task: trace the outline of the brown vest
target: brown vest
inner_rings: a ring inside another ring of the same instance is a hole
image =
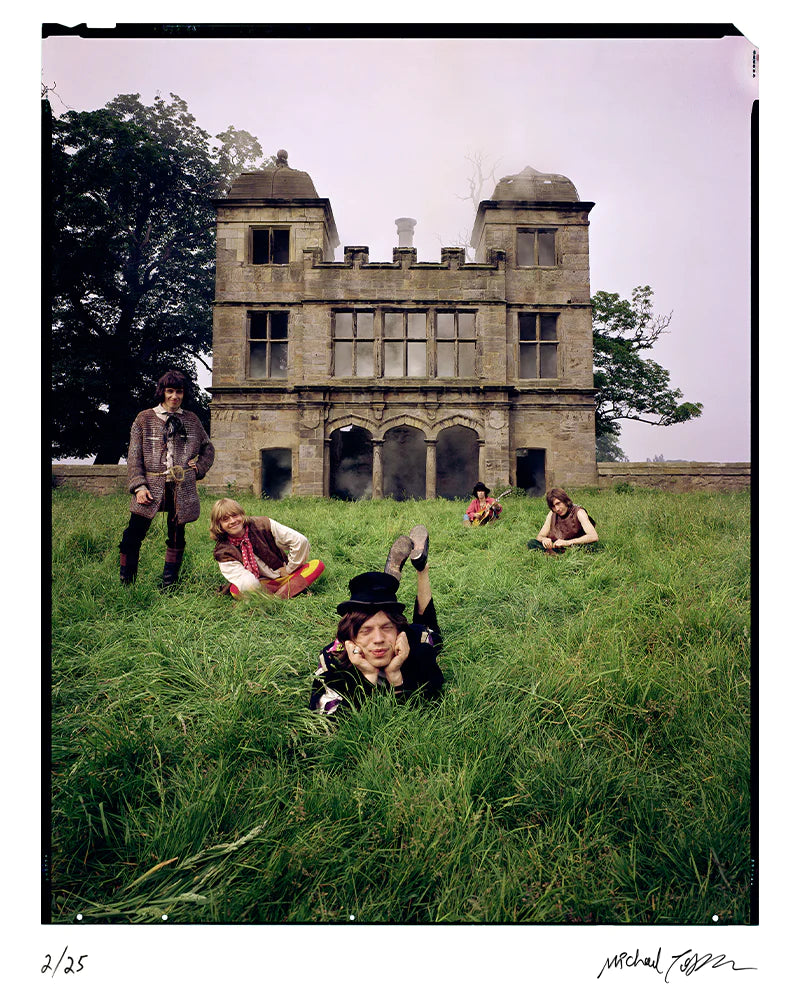
[[[577,512],[583,508],[573,505],[569,510],[565,516],[561,517],[552,511],[551,527],[547,536],[554,540],[557,539],[567,540],[577,538],[582,536],[586,533],[578,518]]]
[[[269,567],[274,570],[282,568],[285,563],[285,556],[278,547],[270,528],[270,519],[266,517],[257,517],[248,519],[249,538],[256,556]],[[227,537],[217,542],[213,553],[216,562],[233,561],[243,562],[241,549],[232,542]]]

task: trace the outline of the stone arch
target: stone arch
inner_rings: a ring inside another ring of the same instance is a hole
[[[442,428],[436,437],[436,495],[445,499],[459,499],[468,497],[479,477],[479,460],[480,440],[478,431],[474,428],[455,423]]]
[[[329,461],[330,468],[329,485],[329,496],[347,500],[371,499],[373,494],[372,478],[373,474],[373,436],[371,431],[354,423],[344,423],[330,432]]]
[[[426,451],[425,434],[418,421],[394,425],[386,430],[383,437],[383,490],[384,496],[400,500],[426,497]]]
[[[402,427],[407,427],[417,429],[426,437],[430,436],[431,430],[430,425],[418,417],[411,415],[402,415],[392,418],[386,421],[381,424],[381,430],[384,440],[387,432]]]
[[[433,424],[432,431],[437,436],[443,430],[452,427],[462,426],[467,427],[475,431],[478,436],[479,441],[483,442],[484,438],[484,422],[476,419],[466,414],[456,414],[444,417],[438,420]]]
[[[378,433],[379,423],[362,414],[357,414],[349,413],[327,422],[326,427],[329,437],[334,430],[342,429],[344,427],[354,426],[362,428],[373,437]]]

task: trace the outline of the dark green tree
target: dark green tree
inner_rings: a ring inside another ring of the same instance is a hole
[[[646,285],[634,287],[630,300],[621,298],[619,294],[599,291],[592,298],[594,385],[596,389],[596,435],[598,460],[624,460],[625,456],[618,443],[620,432],[619,421],[625,418],[662,427],[688,421],[701,415],[702,403],[683,402],[680,389],[670,387],[670,372],[651,359],[642,357],[643,352],[651,350],[661,336],[668,331],[672,316],[653,315],[652,289]]]
[[[51,134],[49,165],[45,172],[45,252],[50,273],[52,457],[96,455],[96,463],[115,463],[126,453],[130,425],[137,411],[152,404],[153,383],[168,368],[183,370],[195,385],[195,409],[208,421],[208,397],[196,384],[197,363],[208,368],[215,257],[215,214],[211,199],[224,193],[241,170],[263,168],[261,145],[253,136],[231,128],[214,139],[197,125],[184,100],[173,94],[146,107],[135,94],[117,96],[102,109],[53,117],[48,100],[43,101],[45,127]]]

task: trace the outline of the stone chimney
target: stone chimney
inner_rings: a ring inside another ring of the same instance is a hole
[[[418,220],[411,218],[403,217],[394,220],[397,228],[398,242],[398,247],[413,247],[414,229]]]

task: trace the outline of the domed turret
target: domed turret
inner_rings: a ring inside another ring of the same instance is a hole
[[[283,199],[288,200],[319,197],[312,181],[308,173],[288,167],[288,153],[284,150],[278,150],[276,166],[259,171],[242,173],[236,180],[227,196],[228,199]]]
[[[527,165],[520,173],[503,177],[496,186],[492,197],[492,201],[510,201],[579,202],[577,190],[569,178],[561,174],[543,173]]]

